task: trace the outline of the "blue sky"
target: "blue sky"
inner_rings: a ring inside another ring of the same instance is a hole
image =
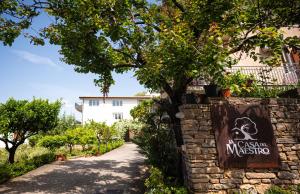
[[[13,97],[16,99],[32,99],[33,97],[42,98],[46,98],[52,101],[58,99],[62,99],[64,103],[62,110],[68,114],[74,114],[79,120],[80,114],[74,109],[74,103],[79,101],[78,96],[97,96],[102,95],[97,87],[95,87],[93,81],[97,76],[93,74],[83,74],[75,72],[72,66],[64,63],[60,61],[60,56],[58,52],[59,47],[47,44],[44,46],[35,46],[30,44],[28,40],[20,36],[11,47],[0,44],[0,89],[1,93],[0,98],[0,103],[5,102],[9,97]],[[145,91],[144,87],[140,85],[134,77],[132,72],[121,75],[119,73],[118,75],[114,74],[116,84],[111,87],[109,96],[131,96],[138,92]],[[45,23],[48,23],[50,19],[46,16],[42,16],[35,20],[33,28],[37,29]]]

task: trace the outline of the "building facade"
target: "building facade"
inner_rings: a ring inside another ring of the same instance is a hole
[[[115,122],[122,119],[132,119],[130,114],[130,110],[139,104],[143,100],[151,99],[151,96],[134,96],[130,97],[126,96],[120,97],[100,97],[84,96],[79,97],[82,103],[75,103],[75,107],[77,111],[81,112],[82,116],[82,122],[83,124],[93,120],[97,122],[106,122],[106,124],[111,125]]]

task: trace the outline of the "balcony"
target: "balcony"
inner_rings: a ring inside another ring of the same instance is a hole
[[[296,64],[293,66],[282,66],[278,67],[256,66],[234,66],[230,69],[226,69],[227,72],[235,73],[235,72],[239,71],[243,74],[249,75],[253,75],[259,83],[263,83],[264,85],[277,86],[281,86],[294,85],[299,83],[300,79],[300,68],[296,68]]]
[[[75,109],[80,112],[82,113],[83,107],[84,106],[80,103],[75,103]]]
[[[289,65],[283,65],[279,67],[257,66],[234,66],[225,70],[226,72],[233,73],[239,71],[243,74],[249,75],[253,75],[260,84],[271,86],[282,86],[295,85],[299,83],[300,81],[300,69],[299,64],[293,64]],[[208,84],[208,83],[205,79],[199,78],[200,79],[193,80],[190,86],[203,86]]]

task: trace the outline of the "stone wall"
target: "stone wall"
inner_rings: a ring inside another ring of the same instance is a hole
[[[273,184],[278,185],[293,185],[300,184],[300,180],[299,176],[300,170],[300,145],[299,141],[300,121],[300,99],[265,99],[243,98],[229,98],[228,100],[220,99],[210,99],[208,104],[189,104],[183,105],[180,109],[183,113],[185,117],[181,120],[182,126],[182,132],[184,140],[184,145],[182,146],[183,154],[183,160],[185,164],[185,182],[192,193],[230,193],[230,191],[242,190],[251,193],[262,193]],[[278,169],[223,169],[219,167],[214,131],[213,131],[211,118],[210,107],[214,103],[247,104],[266,104],[268,107],[281,161],[281,167]]]

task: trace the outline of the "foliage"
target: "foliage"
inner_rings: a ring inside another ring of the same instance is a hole
[[[136,96],[146,96],[147,94],[147,92],[145,91],[141,91],[143,92],[138,92],[135,94],[133,95]]]
[[[35,147],[37,148],[30,148],[27,146],[21,146],[16,155],[16,161],[14,164],[4,163],[0,163],[0,183],[7,181],[10,178],[22,175],[28,172],[45,164],[47,164],[55,160],[55,156],[54,153],[49,150],[45,148]]]
[[[154,101],[152,100],[143,100],[142,102],[132,109],[131,108],[130,113],[133,118],[134,119],[139,121],[144,122],[147,120],[147,116],[150,111],[151,110],[152,110],[154,103]]]
[[[231,92],[233,96],[238,96],[242,95],[246,96],[253,92],[255,88],[253,86],[258,83],[257,82],[254,76],[255,75],[251,75],[243,74],[239,71],[238,71],[234,73],[226,73],[220,82],[220,86],[224,89],[230,89]]]
[[[51,136],[49,135],[47,135],[40,138],[38,142],[38,146],[41,146],[47,148],[51,150],[54,150],[60,147],[65,145],[66,140],[66,136],[59,135],[55,135]]]
[[[279,64],[281,59],[281,48],[285,45],[290,46],[299,45],[299,37],[285,37],[278,27],[299,24],[300,12],[300,0],[293,1],[293,6],[282,0],[260,0],[256,3],[246,0],[216,0],[212,1],[202,0],[171,0],[151,1],[143,0],[131,1],[127,0],[123,1],[109,0],[104,1],[84,0],[63,1],[59,0],[43,0],[29,1],[5,0],[0,2],[0,40],[6,45],[11,45],[24,29],[28,29],[32,23],[33,18],[41,14],[41,8],[51,17],[55,18],[54,22],[42,28],[37,36],[29,34],[25,35],[35,44],[44,44],[44,39],[49,40],[51,44],[59,45],[64,62],[74,66],[76,71],[82,73],[94,73],[100,76],[95,82],[104,94],[108,93],[110,87],[114,82],[112,72],[121,73],[132,70],[140,83],[153,91],[164,91],[170,99],[164,103],[173,125],[172,129],[175,136],[177,146],[181,146],[183,142],[180,126],[180,120],[175,117],[182,103],[182,98],[186,92],[188,84],[194,79],[200,77],[205,77],[217,82],[226,67],[230,67],[237,62],[232,56],[239,52],[247,55],[266,64],[274,66]],[[266,58],[260,58],[256,51],[257,46],[263,48],[268,47],[272,55]]]
[[[77,125],[76,123],[76,119],[74,115],[67,115],[64,113],[59,119],[56,127],[52,130],[46,133],[49,134],[54,135],[58,135],[64,133],[66,130],[71,129],[75,129]]]
[[[266,194],[292,194],[294,193],[293,190],[292,190],[288,188],[287,189],[285,188],[280,187],[275,185],[271,186],[265,193]]]
[[[165,194],[186,194],[188,193],[186,188],[182,187],[171,186],[166,184],[165,182],[166,182],[165,178],[163,175],[163,174],[158,168],[152,167],[150,170],[150,176],[146,179],[145,184],[147,190],[146,194],[158,194],[156,193]]]
[[[125,137],[125,134],[129,131],[133,132],[135,135],[139,134],[141,130],[143,127],[143,123],[140,122],[135,120],[121,120],[119,121],[114,123],[112,127],[117,131],[120,136],[117,138],[122,139],[126,138]]]
[[[75,139],[74,145],[75,144],[81,145],[83,150],[85,150],[86,145],[90,145],[96,142],[96,136],[95,132],[91,129],[87,127],[78,127],[72,130],[72,132],[73,136],[78,138],[72,138]]]
[[[173,177],[177,182],[176,177],[178,177],[178,167],[177,163],[179,161],[176,148],[176,144],[173,131],[171,130],[169,125],[162,122],[163,111],[159,108],[154,112],[150,111],[154,103],[150,101],[145,101],[134,108],[132,112],[136,115],[136,119],[143,123],[143,127],[141,128],[141,132],[137,135],[133,141],[141,148],[142,152],[147,158],[147,162],[156,167],[162,170],[162,172],[168,176]]]
[[[34,99],[30,102],[26,100],[16,100],[11,98],[5,103],[0,103],[0,140],[5,143],[5,149],[9,152],[9,156],[8,160],[10,163],[14,163],[14,158],[15,152],[20,145],[24,143],[26,139],[41,132],[45,132],[51,130],[57,125],[58,115],[61,105],[62,104],[58,101],[51,103],[46,100],[38,99]]]

